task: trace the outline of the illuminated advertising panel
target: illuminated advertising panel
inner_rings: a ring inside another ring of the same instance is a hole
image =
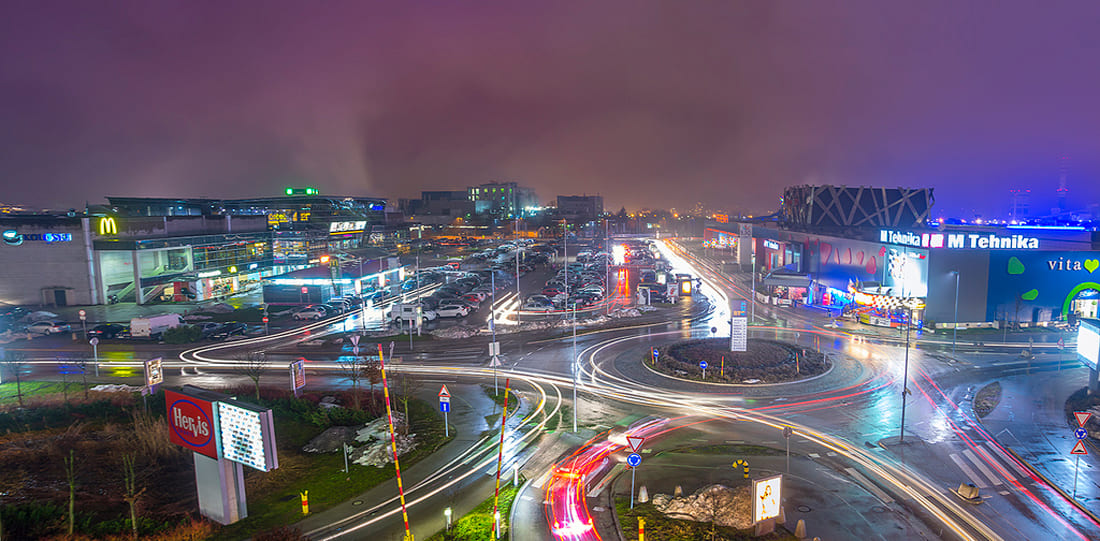
[[[170,440],[174,443],[211,458],[218,458],[213,406],[210,401],[195,398],[175,391],[165,390]]]
[[[781,484],[782,476],[779,475],[753,481],[753,523],[756,523],[779,516],[779,511],[781,499]]]
[[[1100,321],[1092,320],[1082,320],[1078,328],[1077,345],[1077,353],[1081,362],[1091,369],[1098,370],[1098,360],[1100,360]]]
[[[262,471],[269,471],[278,467],[277,455],[275,445],[272,415],[270,410],[265,410],[239,402],[217,402],[222,457]]]
[[[880,230],[880,242],[884,243],[923,248],[944,249],[993,249],[1036,250],[1041,246],[1039,238],[1016,234],[1002,235],[990,233],[916,233],[904,231]]]
[[[292,383],[292,390],[296,391],[303,388],[305,384],[304,360],[300,360],[290,363],[290,367]]]
[[[145,367],[146,385],[150,387],[155,387],[164,381],[162,366],[162,357],[156,357],[158,358],[150,359],[145,361]]]
[[[366,226],[367,221],[342,221],[340,222],[331,222],[330,225],[329,234],[333,234],[360,233],[364,231]]]

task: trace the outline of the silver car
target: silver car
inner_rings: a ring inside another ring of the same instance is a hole
[[[71,326],[67,323],[56,321],[40,321],[31,324],[26,327],[26,331],[28,332],[46,335],[71,331]]]

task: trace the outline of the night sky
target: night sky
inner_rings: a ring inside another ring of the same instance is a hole
[[[783,185],[818,183],[936,188],[937,208],[950,215],[1005,213],[1011,188],[1031,188],[1033,213],[1053,205],[1061,156],[1068,156],[1070,193],[1075,207],[1100,200],[1100,2],[677,1],[419,2],[35,1],[5,2],[0,21],[0,202],[62,207],[104,202],[104,195],[241,197],[276,195],[287,185],[314,185],[326,193],[416,198],[420,189],[455,189],[492,180],[515,180],[535,188],[544,202],[559,194],[602,193],[607,207],[689,207],[699,200],[714,208],[758,212],[775,207]]]

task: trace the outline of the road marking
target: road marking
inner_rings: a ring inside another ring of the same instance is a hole
[[[588,492],[587,497],[590,498],[594,498],[598,496],[620,470],[624,469],[626,467],[621,463],[617,463],[602,479]]]
[[[978,458],[971,450],[967,449],[962,452],[990,481],[994,485],[1000,485],[1004,484],[1003,480],[996,476],[988,467],[985,462]]]
[[[959,468],[974,484],[980,488],[986,488],[989,486],[980,478],[974,472],[955,452],[949,455],[951,459]]]
[[[877,498],[885,504],[891,504],[894,500],[889,495],[884,492],[877,486],[857,471],[850,467],[845,469],[861,486],[869,491]]]
[[[996,445],[989,441],[984,442],[984,444],[997,455],[1003,460],[1001,461],[1008,463],[1020,476],[1022,478],[1026,479],[1030,477],[1030,473],[1021,465]]]
[[[835,452],[829,451],[831,452],[827,452],[827,456],[834,457],[838,456],[837,455]]]
[[[779,442],[777,441],[762,441],[759,443],[766,445],[772,444],[776,444]]]
[[[809,453],[808,456],[815,459],[820,458],[820,455],[816,453]]]

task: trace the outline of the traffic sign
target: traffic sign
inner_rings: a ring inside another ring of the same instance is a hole
[[[793,434],[793,430],[790,426],[785,426],[783,429],[783,434],[785,438],[790,438]]]
[[[498,367],[503,365],[500,361],[498,356],[494,355],[491,361],[489,366],[492,367]]]
[[[632,468],[636,467],[640,464],[641,458],[640,454],[635,453],[631,453],[627,458],[627,464]]]
[[[80,321],[81,320],[85,320],[87,315],[85,310],[81,309],[78,313]]]
[[[1079,440],[1085,440],[1088,436],[1086,429],[1078,427],[1080,428],[1075,429],[1074,433],[1075,437]]]
[[[1087,455],[1088,453],[1087,449],[1084,444],[1084,440],[1078,440],[1076,444],[1071,451],[1071,454],[1078,455]]]
[[[440,404],[440,411],[445,413],[449,412],[450,408],[450,404],[449,401],[442,401],[441,399]]]
[[[445,384],[443,384],[440,391],[438,396],[442,398],[445,397],[449,398],[451,396]]]
[[[1091,412],[1083,412],[1077,411],[1079,412],[1074,412],[1074,416],[1077,422],[1080,427],[1084,427],[1088,420],[1091,416]]]
[[[659,356],[659,352],[658,348],[653,348],[652,350],[652,354],[655,359]]]
[[[644,442],[645,438],[640,436],[628,436],[627,440],[633,452],[638,452],[640,446]]]
[[[1064,339],[1060,337],[1057,343],[1058,347],[1060,350],[1064,349],[1065,346]]]
[[[699,365],[701,369],[705,369],[709,366],[708,365],[707,361],[701,361],[700,360]]]
[[[489,342],[489,356],[496,356],[500,355],[500,345],[499,341]]]
[[[360,336],[358,335],[351,335],[349,338],[352,343],[354,346],[358,346],[360,340]]]
[[[89,343],[93,346],[97,346],[99,342],[99,339],[96,337],[94,337],[90,339]]]

